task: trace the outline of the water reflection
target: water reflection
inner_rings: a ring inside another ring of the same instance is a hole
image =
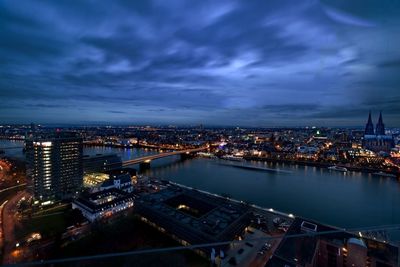
[[[273,173],[235,168],[219,164],[214,160],[200,158],[181,161],[179,156],[156,160],[151,162],[152,169],[145,171],[148,175],[171,180],[189,186],[219,194],[229,195],[240,200],[281,211],[315,219],[330,224],[343,227],[358,227],[400,223],[400,185],[398,180],[357,172],[338,172],[316,167],[262,162],[247,162],[259,167],[276,168],[292,171],[289,173]],[[158,153],[158,150],[146,149],[124,149],[96,147],[97,148],[85,148],[85,154],[112,153],[117,153],[125,160],[147,155]],[[4,140],[0,140],[3,144],[1,146],[5,145]],[[18,146],[18,141],[13,143]],[[20,156],[23,156],[20,150]]]

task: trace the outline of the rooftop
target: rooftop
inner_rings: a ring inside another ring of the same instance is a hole
[[[86,209],[91,212],[99,211],[101,210],[128,200],[133,200],[134,196],[121,190],[114,188],[105,190],[94,193],[84,193],[77,199],[73,202],[81,207]]]
[[[168,232],[175,235],[191,244],[233,240],[236,236],[240,234],[249,223],[250,219],[250,208],[243,204],[232,202],[221,197],[214,196],[203,193],[194,189],[183,188],[169,183],[166,188],[158,192],[141,197],[137,202],[138,213],[149,220],[163,228]]]
[[[275,252],[275,256],[286,262],[289,266],[294,265],[294,266],[298,265],[303,266],[311,263],[315,253],[317,247],[319,236],[306,236],[290,238],[286,238],[282,240]],[[285,235],[295,235],[308,233],[313,232],[318,233],[333,230],[337,230],[330,227],[310,220],[297,217],[293,222]],[[304,229],[304,225],[314,226],[315,231],[311,231]],[[338,235],[343,235],[335,233],[335,238],[339,238]]]
[[[306,266],[311,263],[317,248],[319,240],[326,240],[333,244],[337,244],[339,246],[345,246],[346,242],[364,246],[368,248],[368,255],[372,256],[385,262],[397,262],[397,248],[389,244],[368,239],[362,239],[356,238],[356,235],[348,232],[332,232],[334,233],[325,234],[318,236],[306,236],[287,238],[283,239],[276,250],[273,259],[265,266]],[[303,234],[315,232],[317,233],[337,230],[339,229],[310,220],[298,217],[293,222],[286,234],[286,236]],[[304,228],[304,225],[312,226],[317,231],[310,231]]]

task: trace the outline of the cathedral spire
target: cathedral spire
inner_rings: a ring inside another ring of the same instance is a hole
[[[380,112],[380,114],[377,125],[376,126],[376,135],[385,135],[385,128],[382,117],[382,112]]]
[[[371,116],[371,110],[369,113],[368,121],[365,128],[365,135],[374,135],[374,127]]]
[[[382,111],[380,111],[380,115],[378,120],[378,124],[383,124],[382,115]]]

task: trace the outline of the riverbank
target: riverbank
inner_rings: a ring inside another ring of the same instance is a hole
[[[257,161],[274,163],[294,165],[307,166],[322,168],[326,168],[336,165],[333,163],[320,162],[310,161],[290,160],[284,159],[275,159],[264,157],[255,157],[247,156],[249,157],[244,157],[245,160],[250,161]],[[373,174],[381,172],[389,174],[397,175],[397,179],[400,179],[400,173],[396,172],[389,172],[385,170],[377,168],[360,167],[356,166],[350,166],[346,164],[337,164],[337,166],[343,167],[347,169],[349,171],[366,173],[371,174]]]
[[[272,163],[255,161],[246,163],[256,166],[272,168],[280,168],[293,172],[283,175],[259,171],[253,171],[216,164],[216,160],[199,157],[183,161],[176,157],[169,157],[152,161],[150,169],[146,171],[145,175],[169,180],[206,191],[228,196],[261,206],[306,217],[332,225],[343,227],[369,226],[400,223],[400,206],[395,204],[400,202],[400,184],[397,180],[373,175],[371,173],[350,171],[346,173],[337,171],[331,171],[325,168],[329,165],[317,164],[304,164],[293,162],[282,165],[283,161],[276,165]],[[157,153],[157,150],[108,148],[100,147],[86,147],[84,151],[91,155],[113,153],[126,160]],[[21,142],[3,141],[2,146],[20,146]],[[12,155],[24,158],[21,150],[6,150],[7,153],[19,152]],[[269,162],[278,162],[270,160]]]
[[[279,159],[266,157],[246,156],[245,155],[244,159],[248,161],[257,161],[274,163],[296,165],[305,166],[309,166],[321,168],[327,168],[336,165],[341,167],[345,167],[349,171],[356,172],[360,172],[370,174],[382,173],[391,175],[395,175],[397,180],[400,180],[400,172],[393,171],[389,171],[382,168],[371,168],[367,167],[351,166],[350,163],[338,163],[320,162],[300,160]],[[92,143],[84,140],[84,147],[93,148],[105,148],[128,149],[148,149],[157,151],[162,152],[175,149],[175,147],[164,147],[155,145],[147,144],[143,144],[139,143],[126,145],[122,144],[106,144]],[[19,139],[1,138],[0,139],[12,141],[23,141],[23,139]],[[8,154],[7,153],[2,155],[4,156]]]

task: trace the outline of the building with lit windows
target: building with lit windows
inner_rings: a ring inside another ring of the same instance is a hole
[[[250,225],[252,214],[251,208],[247,205],[231,201],[225,198],[205,193],[194,189],[188,188],[165,181],[161,190],[154,193],[144,195],[137,199],[135,211],[141,218],[141,220],[156,228],[160,231],[169,235],[184,246],[233,240],[237,240],[244,232],[246,227]],[[195,251],[201,255],[208,257],[211,251],[211,247],[205,247]],[[217,246],[214,248],[225,252],[229,250],[229,246],[224,245],[222,246]]]
[[[67,199],[74,197],[81,190],[83,179],[82,154],[83,148],[82,138],[78,137],[75,133],[62,132],[51,134],[33,136],[26,141],[26,146],[29,174],[32,179],[34,187],[34,199],[43,205],[52,203],[55,201]]]
[[[105,190],[113,188],[116,188],[125,192],[129,193],[133,192],[133,188],[132,179],[130,175],[126,173],[124,174],[116,175],[112,175],[111,178],[103,182],[101,186],[100,185],[100,190]]]
[[[124,191],[114,188],[109,189],[93,193],[86,192],[72,202],[72,208],[80,210],[85,218],[92,222],[96,220],[107,218],[133,207],[135,198],[133,194],[130,194]]]

